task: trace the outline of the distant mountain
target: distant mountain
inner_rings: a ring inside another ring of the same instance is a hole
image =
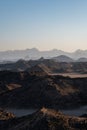
[[[80,58],[76,61],[79,62],[87,62],[87,58],[81,57],[83,58]]]
[[[23,58],[28,59],[28,58],[31,59],[38,59],[36,58],[40,57],[39,51],[35,48],[31,48],[33,49],[19,50],[10,51],[12,50],[8,51],[6,51],[0,52],[0,61],[4,61],[6,60],[9,61],[7,60],[16,61],[20,59],[25,59]]]
[[[87,58],[87,50],[81,50],[80,49],[76,50],[75,52],[73,52],[71,56],[76,59],[77,59],[82,57]]]
[[[0,54],[0,60],[1,62],[6,61],[16,61],[20,59],[30,60],[31,59],[36,60],[34,59],[39,59],[40,57],[49,58],[47,59],[54,57],[60,56],[61,55],[65,55],[76,60],[81,57],[83,57],[87,58],[87,50],[76,50],[76,51],[71,53],[69,52],[63,52],[65,51],[55,49],[47,51],[39,51],[38,49],[34,48],[30,49],[22,50],[17,50],[11,51],[13,50],[7,51],[1,51]]]
[[[54,57],[53,59],[58,62],[74,62],[74,60],[73,59],[69,57],[64,55],[59,55],[61,56]]]

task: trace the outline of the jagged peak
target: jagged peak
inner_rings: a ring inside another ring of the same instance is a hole
[[[57,117],[55,116],[61,115],[63,114],[59,111],[58,111],[51,109],[43,107],[40,111],[44,114],[47,115]]]

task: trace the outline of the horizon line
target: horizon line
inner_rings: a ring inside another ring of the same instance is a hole
[[[4,50],[0,50],[0,52],[13,51],[22,51],[27,50],[36,49],[36,50],[41,52],[48,51],[53,51],[53,50],[66,52],[68,53],[72,53],[78,51],[87,51],[87,49],[76,49],[73,51],[66,51],[62,49],[58,49],[56,48],[44,50],[39,49],[36,47],[31,47],[33,48],[29,48],[19,49],[14,49]]]

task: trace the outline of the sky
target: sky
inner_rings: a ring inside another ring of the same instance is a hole
[[[62,50],[70,52],[70,51],[74,51],[78,49],[81,49],[86,50],[87,48],[87,0],[0,0],[0,51],[9,50],[17,50],[31,48],[35,47],[39,49],[40,50],[48,50],[55,49]]]

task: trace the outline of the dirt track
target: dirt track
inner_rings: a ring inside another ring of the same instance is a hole
[[[49,75],[61,75],[65,77],[67,77],[67,76],[71,78],[87,78],[87,74],[83,74],[75,73],[56,73],[52,74]]]

